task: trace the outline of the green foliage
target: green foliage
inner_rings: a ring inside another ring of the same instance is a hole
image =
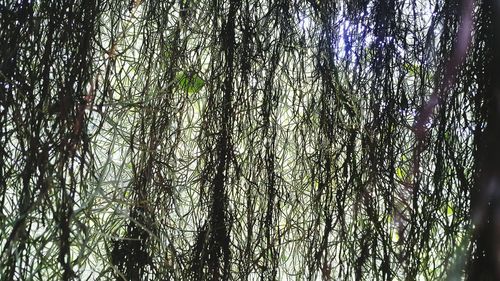
[[[485,217],[485,227],[472,228],[473,207],[490,205],[476,202],[481,161],[485,126],[495,126],[488,111],[495,64],[490,64],[498,49],[491,46],[491,10],[487,1],[475,1],[471,9],[458,11],[453,1],[436,0],[290,1],[255,0],[207,1],[152,1],[83,1],[37,0],[0,3],[0,182],[0,280],[296,280],[442,280],[475,276],[463,265],[479,253],[497,253],[490,248],[478,250],[477,229],[494,231],[493,217]],[[473,11],[473,32],[461,32],[460,20]],[[473,41],[470,47],[458,37],[473,33]],[[453,46],[467,46],[463,55]]]
[[[187,74],[187,73],[183,71],[176,73],[176,80],[178,81],[179,87],[182,90],[187,92],[191,94],[197,93],[202,89],[205,84],[205,81],[196,74]]]

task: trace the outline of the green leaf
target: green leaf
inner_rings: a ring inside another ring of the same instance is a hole
[[[447,214],[448,216],[452,216],[454,212],[453,209],[449,204],[447,207]]]
[[[177,73],[176,78],[179,84],[180,89],[186,91],[191,94],[199,92],[203,87],[205,83],[204,80],[197,75],[195,74],[186,74],[186,73],[182,71]]]
[[[449,132],[447,130],[444,134],[444,138],[446,141],[450,141],[451,137]]]
[[[409,63],[404,63],[403,65],[404,69],[408,71],[409,74],[413,76],[417,76],[419,71],[419,69],[418,65]]]
[[[397,176],[399,180],[404,180],[406,175],[405,171],[402,169],[398,167],[397,169],[396,167],[396,176]]]
[[[387,215],[386,217],[387,221],[387,223],[392,224],[393,222],[393,217],[391,215]]]

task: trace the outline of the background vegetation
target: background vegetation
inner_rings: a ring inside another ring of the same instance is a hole
[[[499,62],[497,1],[413,0],[211,0],[132,1],[114,0],[2,0],[0,6],[0,280],[457,280],[500,280],[498,207],[500,171],[498,89]]]

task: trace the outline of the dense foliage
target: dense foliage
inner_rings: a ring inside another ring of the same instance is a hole
[[[499,79],[495,76],[500,70],[496,1],[414,0],[211,0],[132,1],[114,0],[2,0],[0,6],[0,280],[445,280],[500,280],[499,217],[500,177]]]

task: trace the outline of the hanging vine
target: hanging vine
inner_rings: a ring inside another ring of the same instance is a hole
[[[491,0],[381,1],[253,0],[91,1],[0,1],[0,203],[0,280],[288,280],[440,280],[444,279],[497,280],[500,274],[497,270],[498,188],[498,97],[498,6]]]

